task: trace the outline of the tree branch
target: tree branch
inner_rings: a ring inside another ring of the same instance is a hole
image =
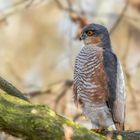
[[[120,132],[115,131],[113,132],[105,132],[102,134],[98,134],[91,131],[83,127],[82,127],[76,123],[67,119],[51,110],[48,106],[42,105],[34,105],[30,103],[15,97],[8,95],[4,93],[0,93],[0,129],[8,133],[17,137],[26,139],[27,140],[63,140],[63,139],[67,140],[68,138],[71,140],[92,140],[96,139],[98,140],[102,140],[107,139],[102,135],[106,135],[115,138],[113,139],[117,139],[118,136],[122,137],[123,140],[139,140],[140,138],[140,132],[138,131],[132,132],[128,131]]]
[[[5,91],[6,92],[10,95],[17,97],[26,101],[29,101],[23,94],[22,92],[17,89],[17,88],[7,81],[0,76],[0,89]]]
[[[0,129],[8,133],[17,137],[23,138],[27,140],[61,140],[65,139],[65,136],[70,137],[74,140],[91,140],[96,139],[103,140],[104,138],[103,136],[92,132],[65,118],[57,114],[48,107],[43,105],[32,105],[32,104],[15,97],[2,93],[0,95]]]

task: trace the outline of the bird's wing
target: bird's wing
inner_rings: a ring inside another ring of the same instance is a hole
[[[121,129],[120,130],[124,129],[125,111],[125,101],[124,82],[124,78],[122,69],[120,64],[115,54],[111,51],[107,51],[109,50],[103,52],[104,64],[104,66],[108,81],[107,86],[108,84],[108,96],[107,103],[111,111],[114,122],[116,125],[117,129]]]

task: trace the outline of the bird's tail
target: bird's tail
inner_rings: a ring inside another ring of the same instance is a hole
[[[122,131],[126,129],[125,128],[124,123],[115,123],[116,128],[118,131]]]

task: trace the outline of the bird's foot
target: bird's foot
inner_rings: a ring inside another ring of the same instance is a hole
[[[92,129],[90,130],[97,133],[101,133],[106,129],[104,128],[99,128],[97,129]]]

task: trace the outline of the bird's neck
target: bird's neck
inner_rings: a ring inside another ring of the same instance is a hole
[[[88,43],[83,44],[88,47],[99,47],[105,50],[112,50],[112,48],[110,42],[106,42],[102,43],[95,43],[97,44],[90,43],[86,44]]]
[[[103,49],[104,48],[109,48],[107,49],[111,48],[111,44],[110,40],[104,40],[102,44]]]
[[[88,47],[100,47],[104,49],[105,50],[112,50],[111,43],[109,36],[106,35],[104,38],[103,37],[101,42],[93,43],[93,41],[89,40],[84,40],[84,45]]]
[[[91,43],[84,43],[85,46],[90,47],[94,47],[101,46],[101,43],[93,43],[95,44]]]
[[[102,39],[102,46],[101,47],[106,50],[107,49],[108,50],[112,50],[111,43],[110,39],[109,34],[106,34]]]

